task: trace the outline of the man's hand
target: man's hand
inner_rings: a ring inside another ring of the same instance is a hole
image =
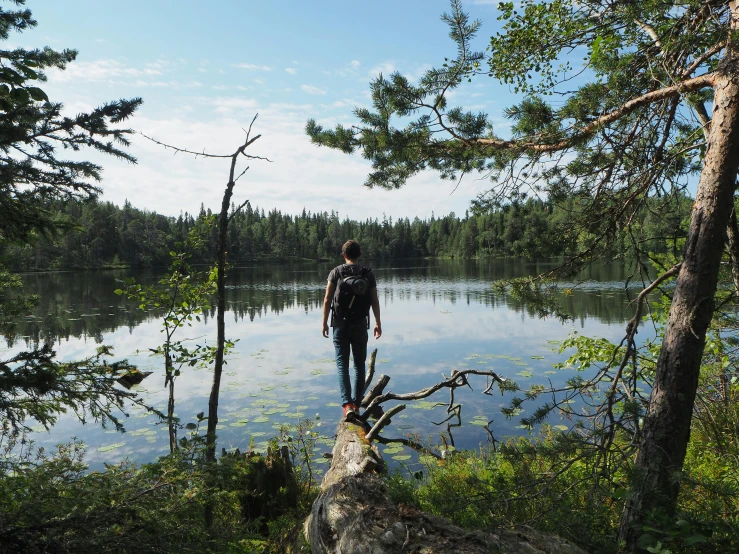
[[[323,322],[322,327],[322,333],[324,338],[328,338],[329,336],[329,327],[327,322]]]
[[[382,330],[381,325],[380,323],[376,323],[374,327],[374,330],[373,334],[376,340],[380,338],[382,334]]]

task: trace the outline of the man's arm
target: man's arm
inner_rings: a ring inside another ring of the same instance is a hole
[[[374,331],[373,333],[375,338],[379,339],[382,334],[381,322],[380,317],[380,306],[376,287],[372,287],[370,292],[371,296],[371,305],[375,321]]]
[[[328,280],[323,306],[322,333],[325,338],[329,337],[328,317],[330,312],[331,304],[336,286],[336,284]],[[379,309],[379,302],[378,304],[378,311]]]

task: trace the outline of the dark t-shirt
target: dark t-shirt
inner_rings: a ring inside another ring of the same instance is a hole
[[[343,264],[336,267],[328,274],[328,281],[334,283],[332,284],[337,285],[341,275],[339,273],[342,268],[350,268],[354,267],[360,269],[365,266],[357,264]],[[364,275],[368,282],[370,289],[376,288],[376,279],[371,269]],[[349,269],[343,274],[348,276],[352,272],[357,275],[359,274],[358,269]]]
[[[337,286],[341,277],[340,272],[343,268],[348,268],[342,272],[345,277],[352,275],[359,275],[362,267],[360,264],[343,264],[336,267],[328,274],[328,281]],[[364,276],[368,282],[370,291],[376,287],[376,279],[371,269],[368,270]],[[332,319],[331,323],[332,327],[341,322],[335,320],[332,308]]]

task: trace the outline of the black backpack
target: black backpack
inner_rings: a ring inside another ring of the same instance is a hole
[[[371,270],[365,267],[349,264],[340,267],[338,272],[339,277],[334,294],[332,305],[332,327],[335,321],[345,322],[366,319],[369,329],[369,311],[371,306],[370,285],[368,275]]]

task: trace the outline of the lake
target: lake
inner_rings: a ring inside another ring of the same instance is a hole
[[[632,315],[636,290],[625,290],[626,269],[617,265],[595,265],[578,279],[578,286],[559,297],[562,305],[574,318],[564,323],[555,318],[538,319],[534,309],[506,295],[493,294],[492,280],[536,274],[557,265],[551,261],[503,260],[416,260],[387,263],[366,263],[376,271],[384,334],[378,341],[371,338],[369,348],[378,347],[376,372],[392,377],[387,389],[397,393],[416,391],[438,382],[457,368],[490,369],[525,386],[547,380],[562,383],[572,371],[553,372],[553,365],[567,357],[556,352],[556,343],[574,332],[616,341],[622,339],[626,322]],[[327,275],[334,263],[265,263],[233,268],[228,275],[226,337],[238,341],[225,366],[220,401],[218,447],[246,449],[250,443],[262,450],[281,424],[320,416],[321,450],[329,451],[341,412],[332,341],[321,336],[321,309]],[[136,387],[149,403],[164,411],[166,406],[162,359],[148,355],[162,340],[160,320],[113,293],[123,277],[130,276],[145,284],[157,278],[154,272],[119,270],[79,272],[23,274],[26,291],[41,296],[37,310],[18,324],[16,337],[7,337],[1,357],[47,341],[51,343],[62,361],[90,356],[100,344],[113,345],[116,359],[124,358],[153,374]],[[64,416],[52,430],[33,433],[37,445],[47,447],[77,437],[89,445],[87,459],[92,468],[129,458],[143,463],[168,452],[167,428],[148,412],[131,410],[124,435]],[[470,378],[472,389],[459,389],[454,398],[463,403],[462,426],[452,430],[456,448],[474,448],[489,441],[489,433],[478,424],[488,421],[496,439],[525,432],[515,418],[508,420],[499,412],[510,398],[484,395],[485,377]],[[449,392],[444,390],[419,403],[410,402],[382,434],[388,438],[417,434],[422,440],[436,442],[446,427],[433,424],[445,419]],[[176,382],[177,414],[184,423],[195,421],[196,413],[206,411],[212,376],[210,369],[185,368]],[[215,315],[213,311],[192,327],[178,331],[180,336],[215,344]],[[403,460],[410,452],[400,451],[393,454]],[[569,424],[551,420],[552,425]]]

